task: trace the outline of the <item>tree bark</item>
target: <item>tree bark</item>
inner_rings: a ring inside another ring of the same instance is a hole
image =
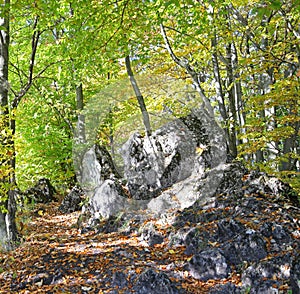
[[[211,42],[212,46],[212,58],[213,70],[215,82],[216,97],[218,104],[220,113],[225,126],[223,127],[226,137],[227,144],[229,147],[230,143],[230,134],[229,129],[227,125],[228,119],[228,115],[225,104],[225,100],[224,93],[222,85],[222,80],[221,76],[220,71],[219,61],[217,53],[217,39],[216,34],[214,31],[214,36]]]
[[[226,47],[226,51],[227,55],[226,58],[227,62],[226,64],[227,80],[228,86],[227,84],[228,92],[229,107],[230,113],[230,120],[229,125],[230,123],[230,129],[229,134],[230,132],[230,138],[229,147],[231,155],[235,158],[237,155],[237,141],[236,132],[237,114],[235,100],[234,78],[233,68],[232,61],[232,47],[231,49],[232,44],[230,42]]]
[[[219,110],[222,118],[225,123],[228,119],[228,115],[226,110],[225,103],[224,95],[222,87],[222,82],[220,72],[219,62],[217,54],[217,47],[216,49],[217,44],[216,40],[216,36],[215,35],[212,41],[212,50],[213,48],[212,58],[213,70],[215,82],[216,95],[219,107]]]
[[[130,57],[128,56],[126,56],[125,61],[127,72],[128,75],[132,86],[134,90],[135,94],[139,104],[140,109],[142,113],[143,121],[146,132],[146,133],[149,137],[151,134],[151,128],[149,115],[147,110],[146,107],[144,99],[141,93],[138,85],[133,73],[132,68],[131,70]]]
[[[76,102],[77,106],[76,106],[78,113],[77,129],[76,140],[78,140],[78,143],[82,143],[82,144],[86,143],[85,124],[85,117],[82,113],[84,107],[83,98],[83,92],[82,83],[79,83],[81,84],[77,87],[76,88]]]
[[[8,77],[9,51],[9,14],[10,0],[5,0],[4,4],[0,6],[4,13],[0,19],[0,25],[3,29],[0,32],[0,119],[4,132],[1,133],[0,139],[0,143],[4,148],[6,154],[2,154],[1,163],[2,167],[8,170],[8,175],[2,176],[0,179],[1,186],[0,192],[0,196],[3,200],[0,203],[0,245],[3,249],[8,250],[12,249],[17,239],[17,231],[15,221],[15,212],[16,208],[15,203],[15,193],[13,190],[15,183],[14,169],[15,165],[14,152],[14,141],[12,136],[15,129],[14,124],[14,120],[10,121],[9,113],[8,92],[9,88]],[[10,129],[12,130],[12,134],[10,134]]]
[[[283,146],[282,155],[286,156],[285,157],[285,160],[280,161],[279,170],[282,171],[286,171],[297,170],[296,164],[297,162],[297,158],[295,158],[290,154],[294,153],[297,154],[297,147],[298,135],[300,127],[300,122],[296,120],[296,122],[289,124],[295,129],[294,133],[291,137],[287,138],[283,141]],[[291,115],[296,116],[296,112],[295,114],[291,109],[290,113]]]

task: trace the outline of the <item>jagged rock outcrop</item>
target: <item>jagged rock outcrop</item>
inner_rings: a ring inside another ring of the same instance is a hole
[[[63,200],[61,204],[58,209],[63,213],[70,213],[76,211],[80,211],[82,207],[82,205],[81,205],[84,199],[84,194],[85,196],[83,189],[79,186],[74,186],[70,192],[68,194]]]
[[[103,147],[98,144],[94,144],[84,155],[81,164],[81,169],[79,179],[80,184],[85,191],[91,191],[101,186],[105,180],[109,179],[118,178],[119,176],[112,159],[108,151]]]
[[[168,189],[162,192],[158,197],[151,199],[147,205],[148,209],[158,216],[168,211],[171,211],[175,209],[183,209],[192,205],[197,201],[202,203],[206,203],[215,193],[222,181],[223,177],[230,165],[223,163],[213,168],[209,169],[205,173],[194,174],[184,180],[174,184]]]
[[[53,201],[57,201],[56,197],[55,199],[56,190],[51,183],[49,179],[43,178],[42,178],[31,188],[30,188],[23,193],[22,194],[29,198],[33,199],[37,203],[47,203]]]
[[[178,294],[180,293],[178,289],[174,285],[166,274],[161,272],[157,272],[151,269],[149,269],[140,275],[135,285],[133,290],[136,291],[133,293],[144,294],[155,294],[159,293],[172,294]]]
[[[200,198],[206,199],[212,196],[222,178],[225,167],[226,157],[226,144],[223,131],[204,109],[197,109],[187,116],[168,123],[157,130],[149,137],[143,137],[136,132],[124,145],[121,152],[124,159],[125,170],[123,179],[119,179],[111,158],[109,154],[101,149],[102,154],[97,153],[99,146],[94,146],[86,152],[82,165],[82,180],[87,191],[90,201],[87,208],[95,218],[101,217],[108,217],[122,211],[137,211],[147,209],[150,213],[161,214],[168,210],[181,209],[191,205]],[[106,180],[111,180],[110,189],[108,189]],[[114,209],[108,209],[110,205]]]
[[[109,216],[116,215],[125,207],[126,203],[126,196],[123,189],[119,183],[115,181],[111,180],[105,180],[102,185],[99,186],[95,191],[92,197],[89,202],[90,212],[94,217],[95,219],[103,217],[108,218]]]
[[[228,293],[242,293],[248,289],[252,293],[272,293],[278,289],[288,287],[297,293],[300,289],[296,281],[299,276],[298,271],[299,263],[296,252],[300,253],[299,232],[299,202],[295,193],[290,187],[274,177],[268,177],[265,173],[252,172],[248,173],[240,164],[230,164],[214,196],[204,205],[198,201],[192,206],[183,210],[178,216],[173,224],[178,232],[169,234],[170,247],[176,244],[186,246],[185,253],[193,258],[188,262],[187,267],[192,276],[202,281],[209,279],[216,280],[238,274],[241,276],[241,287],[230,283],[223,288],[219,286],[210,293]],[[188,222],[189,228],[185,227]]]
[[[292,289],[292,293],[300,293],[300,254],[298,250],[297,256],[293,259],[292,265],[290,273],[290,284]]]
[[[189,257],[183,267],[193,278],[204,282],[210,280],[231,279],[224,285],[219,285],[211,289],[210,293],[272,293],[277,289],[289,289],[299,294],[299,254],[300,250],[299,239],[299,200],[294,191],[278,179],[257,171],[248,171],[241,163],[227,163],[226,146],[223,131],[201,108],[188,116],[166,124],[147,138],[135,133],[123,147],[122,152],[125,164],[125,174],[123,179],[117,179],[111,169],[101,180],[101,167],[98,171],[98,185],[92,192],[87,208],[92,217],[89,224],[97,227],[96,219],[102,219],[101,228],[98,220],[98,231],[122,230],[123,225],[131,216],[136,226],[149,216],[154,217],[153,222],[161,221],[165,216],[171,216],[168,231],[163,234],[161,230],[157,231],[154,224],[140,229],[140,238],[149,246],[156,246],[167,241],[170,248],[185,246],[184,254]],[[137,293],[175,293],[182,291],[168,278],[176,274],[170,270],[162,274],[150,270],[135,279],[134,288]],[[122,212],[122,221],[118,222],[115,217]],[[103,224],[103,218],[107,218],[107,226]],[[135,216],[144,214],[144,218]]]
[[[197,109],[187,116],[168,123],[156,131],[150,136],[143,137],[138,133],[133,134],[131,138],[126,142],[122,148],[122,155],[124,160],[125,174],[129,191],[133,198],[138,199],[151,199],[159,195],[161,191],[193,175],[202,175],[207,168],[213,168],[226,161],[226,143],[222,129],[211,118],[204,109]]]
[[[178,247],[185,247],[184,252],[177,258],[177,262],[184,261],[181,267],[191,277],[204,283],[208,281],[215,281],[216,286],[211,288],[209,293],[281,293],[289,293],[299,293],[299,279],[300,225],[299,220],[300,206],[296,193],[287,185],[275,178],[256,171],[252,172],[247,170],[240,163],[230,163],[223,170],[223,176],[220,180],[214,194],[204,202],[200,199],[187,208],[166,215],[162,215],[144,223],[142,218],[132,221],[132,228],[139,232],[140,239],[148,246],[153,247],[163,243],[171,251],[175,252]],[[156,264],[142,274],[131,277],[132,288],[139,293],[187,293],[179,286],[182,281],[174,267],[174,263],[164,263],[164,273],[157,271]],[[102,221],[98,231],[103,232],[124,231],[123,225],[129,220],[125,214],[118,218],[110,218]],[[121,284],[127,289],[123,282],[131,279],[123,275],[122,280],[118,281],[119,276],[115,276],[115,284]],[[156,224],[166,224],[166,230]],[[133,232],[128,228],[125,232]],[[221,281],[226,284],[217,284]]]

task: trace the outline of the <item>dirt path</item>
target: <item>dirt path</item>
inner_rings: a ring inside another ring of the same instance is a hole
[[[136,233],[129,234],[115,233],[104,234],[91,231],[82,234],[76,226],[78,213],[63,215],[57,210],[57,204],[50,204],[37,211],[32,217],[32,221],[26,227],[26,236],[24,242],[14,251],[8,254],[0,253],[0,293],[133,293],[132,288],[139,274],[150,268],[157,270],[168,272],[169,278],[185,289],[187,293],[206,293],[205,289],[211,288],[209,283],[204,284],[188,276],[188,272],[184,270],[183,265],[189,257],[183,254],[184,248],[180,247],[171,249],[164,243],[150,247],[141,241]]]

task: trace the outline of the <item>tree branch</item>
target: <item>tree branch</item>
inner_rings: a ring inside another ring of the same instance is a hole
[[[36,79],[40,78],[43,73],[50,67],[53,65],[63,62],[65,60],[58,60],[60,61],[53,62],[44,67],[38,74],[30,79],[28,79],[28,83],[21,89],[17,95],[16,94],[12,103],[12,108],[17,108],[17,107],[20,102],[22,98],[28,91],[31,87],[33,83]]]
[[[199,78],[199,73],[198,73],[190,66],[189,62],[186,58],[182,58],[182,59],[178,58],[174,52],[170,44],[168,37],[167,37],[164,25],[161,23],[160,25],[162,37],[163,37],[166,47],[166,48],[174,62],[178,65],[186,70],[186,71],[191,77],[197,89],[198,93],[199,93],[208,112],[213,116],[213,111],[212,107],[201,86]]]
[[[75,130],[71,121],[62,114],[53,103],[50,102],[45,99],[46,104],[47,104],[55,110],[58,115],[66,124],[69,128],[71,132],[72,136],[74,134]],[[40,96],[44,96],[44,95],[38,86],[33,82],[33,87],[42,95]]]

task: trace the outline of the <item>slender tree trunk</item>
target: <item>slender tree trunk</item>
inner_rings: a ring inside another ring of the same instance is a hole
[[[283,148],[282,153],[286,156],[285,160],[282,160],[280,164],[279,169],[281,171],[290,171],[295,169],[296,171],[296,163],[297,159],[290,155],[294,152],[294,153],[297,153],[297,141],[299,140],[298,135],[300,127],[300,122],[296,120],[296,122],[289,124],[295,129],[294,134],[290,137],[285,139],[283,143]],[[297,117],[296,113],[292,110],[289,111],[291,115]]]
[[[108,136],[109,140],[109,143],[111,154],[112,159],[115,160],[115,155],[114,138],[114,130],[113,126],[114,122],[113,112],[113,108],[110,108],[109,111],[108,116],[108,120],[109,126],[108,124],[109,130]]]
[[[242,87],[240,77],[240,73],[238,68],[239,60],[238,51],[237,51],[235,43],[233,41],[232,48],[232,63],[234,78],[234,85],[235,101],[237,117],[237,121],[236,123],[239,128],[239,133],[246,131],[243,128],[245,124],[246,118],[242,97],[243,93],[242,92]],[[243,142],[240,140],[238,140],[238,144],[240,144]]]
[[[144,99],[141,93],[138,85],[133,73],[132,68],[131,70],[130,57],[128,56],[126,56],[125,61],[127,72],[128,75],[132,86],[134,90],[135,94],[139,104],[140,109],[142,113],[143,121],[145,127],[146,133],[149,137],[151,134],[151,128],[149,115],[147,110],[146,107]]]
[[[8,175],[2,176],[0,180],[1,185],[0,190],[0,196],[2,200],[0,203],[0,245],[3,249],[8,250],[12,249],[13,245],[17,240],[17,232],[15,222],[15,193],[13,190],[15,183],[15,168],[14,145],[14,139],[13,137],[15,129],[14,119],[10,123],[8,96],[8,91],[9,87],[8,78],[9,50],[9,12],[10,2],[9,0],[5,0],[4,4],[0,5],[1,10],[4,12],[0,19],[0,27],[2,28],[0,31],[0,121],[3,128],[0,138],[0,143],[2,146],[5,153],[1,161],[2,168],[8,169]]]
[[[72,123],[70,123],[70,129],[72,130],[73,134],[74,143],[73,148],[73,161],[75,168],[75,182],[79,182],[80,184],[82,177],[82,161],[85,151],[86,151],[84,146],[87,142],[86,140],[85,117],[86,116],[82,113],[84,106],[84,100],[82,84],[81,82],[76,88],[76,102],[77,120],[76,127],[73,127]]]
[[[4,11],[4,15],[0,19],[0,29],[1,27],[0,34],[0,104],[1,108],[0,110],[1,118],[7,121],[8,112],[8,70],[9,50],[8,52],[9,44],[9,15],[8,17],[9,0],[5,0],[5,4],[0,6]]]
[[[216,35],[212,41],[212,45],[213,51],[212,56],[213,70],[215,82],[216,95],[218,103],[220,113],[223,120],[225,122],[227,121],[228,117],[225,105],[224,93],[223,93],[221,76],[220,74],[219,61],[218,59],[216,45],[217,47],[216,39]]]
[[[216,33],[214,33],[214,36],[211,42],[212,46],[212,51],[213,49],[212,56],[213,71],[214,75],[215,83],[216,96],[219,108],[220,113],[223,121],[225,125],[224,130],[226,137],[227,145],[229,146],[230,139],[230,135],[229,130],[227,126],[228,118],[228,116],[225,104],[225,99],[222,85],[222,81],[220,72],[219,61],[217,53],[217,42]]]
[[[78,142],[79,143],[86,143],[85,124],[85,117],[82,113],[84,107],[83,96],[83,92],[82,83],[80,83],[80,85],[76,87],[76,106],[78,113],[77,130],[76,139]]]
[[[262,149],[260,149],[256,151],[256,161],[257,163],[265,161],[264,160],[264,154]],[[263,110],[262,109],[259,113],[260,118],[265,119],[265,111]]]
[[[237,155],[237,150],[236,129],[237,116],[235,100],[234,81],[234,77],[232,63],[232,51],[231,47],[232,45],[231,43],[226,46],[226,54],[227,52],[226,60],[227,58],[226,68],[228,83],[227,87],[228,89],[229,106],[230,114],[230,123],[229,121],[230,127],[230,138],[229,147],[231,155],[235,158]]]
[[[283,147],[282,154],[286,156],[285,160],[282,160],[280,165],[279,168],[280,171],[290,171],[292,168],[292,159],[290,155],[287,155],[292,152],[294,143],[294,141],[292,137],[289,138],[285,139],[283,143]]]
[[[192,66],[190,64],[188,60],[183,58],[181,59],[176,56],[171,46],[168,38],[165,31],[165,28],[162,23],[160,26],[162,35],[168,52],[174,62],[185,70],[191,77],[193,81],[193,83],[196,88],[196,89],[203,101],[203,105],[206,110],[207,110],[209,115],[214,119],[214,112],[210,102],[205,93],[201,85],[199,72],[196,72]]]

